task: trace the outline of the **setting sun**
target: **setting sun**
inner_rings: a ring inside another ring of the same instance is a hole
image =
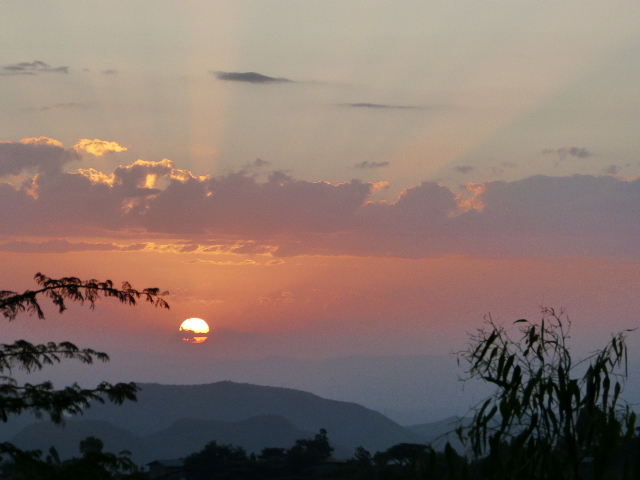
[[[184,334],[183,341],[187,343],[196,344],[202,343],[207,340],[208,336],[205,334],[208,334],[210,330],[207,322],[199,318],[190,318],[181,323],[179,331]]]

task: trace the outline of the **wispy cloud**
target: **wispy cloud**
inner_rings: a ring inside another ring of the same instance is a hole
[[[36,60],[32,62],[22,62],[1,67],[0,74],[5,75],[36,75],[40,73],[62,73],[67,74],[69,70],[69,66],[52,67],[41,61]]]
[[[550,155],[548,154],[556,155],[563,158],[568,156],[578,158],[585,158],[592,157],[593,153],[587,149],[583,147],[577,147],[574,146],[570,147],[564,147],[552,149],[547,148],[541,151],[543,155]]]
[[[110,243],[78,242],[74,243],[61,239],[53,239],[43,242],[12,241],[0,244],[0,251],[5,251],[19,253],[63,253],[85,251],[133,251],[145,249],[145,244],[143,243],[125,245],[121,245]]]
[[[225,261],[217,260],[207,260],[199,258],[197,259],[192,259],[185,261],[188,263],[199,263],[212,264],[222,266],[251,266],[262,265],[255,260],[247,259],[241,261],[223,260]]]
[[[464,166],[458,166],[454,167],[454,170],[460,173],[465,174],[469,173],[475,169],[475,167],[467,165],[462,165]]]
[[[382,162],[376,162],[362,161],[364,162],[356,163],[354,166],[355,168],[360,169],[374,169],[386,167],[390,165],[390,162],[386,161]]]
[[[230,72],[214,71],[210,73],[215,75],[217,79],[224,81],[237,82],[256,84],[285,83],[293,83],[294,81],[290,79],[279,77],[273,77],[254,72]]]
[[[372,109],[421,109],[425,107],[414,106],[384,104],[370,103],[342,103],[341,106],[357,108]]]
[[[59,103],[47,106],[40,107],[38,110],[43,111],[62,109],[79,108],[86,108],[86,106],[85,105],[73,102],[65,102],[63,103]]]

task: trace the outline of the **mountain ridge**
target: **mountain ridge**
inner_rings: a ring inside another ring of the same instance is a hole
[[[349,457],[357,447],[361,446],[373,452],[384,450],[397,443],[416,443],[422,441],[422,436],[394,422],[378,412],[354,403],[326,399],[311,393],[285,387],[271,387],[226,381],[205,384],[185,385],[141,384],[137,402],[129,402],[119,406],[108,404],[93,404],[79,420],[68,421],[68,427],[51,434],[48,426],[40,434],[33,425],[12,439],[19,446],[47,450],[50,445],[36,444],[29,440],[34,438],[61,439],[72,436],[77,450],[77,431],[88,432],[87,425],[95,427],[96,432],[89,435],[100,437],[102,430],[108,438],[120,438],[119,442],[105,442],[105,447],[115,451],[134,448],[134,457],[145,459],[177,457],[178,450],[185,455],[197,451],[210,441],[235,444],[257,453],[264,447],[291,447],[297,438],[310,438],[322,428],[327,430],[331,442],[344,457]],[[189,445],[185,452],[176,447],[176,438]],[[155,449],[155,456],[148,449]]]

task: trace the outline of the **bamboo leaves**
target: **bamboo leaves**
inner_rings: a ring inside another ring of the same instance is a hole
[[[488,317],[487,327],[472,335],[467,349],[458,353],[459,362],[468,364],[468,378],[481,379],[496,386],[496,392],[477,408],[470,426],[457,431],[462,439],[469,441],[471,452],[476,459],[485,459],[482,469],[486,478],[579,478],[581,462],[586,458],[594,458],[594,478],[603,475],[612,459],[612,452],[634,434],[636,415],[620,399],[627,370],[627,350],[624,332],[615,335],[605,347],[581,362],[574,363],[567,344],[571,324],[563,311],[556,313],[552,308],[543,308],[540,324],[523,319],[516,320],[518,336],[513,339],[507,330]]]

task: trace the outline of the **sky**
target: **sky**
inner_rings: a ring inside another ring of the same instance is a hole
[[[519,318],[539,319],[542,306],[564,309],[570,318],[578,356],[602,346],[616,331],[638,327],[640,271],[640,5],[633,2],[409,2],[193,1],[1,1],[0,12],[0,290],[34,289],[33,274],[130,281],[135,288],[158,287],[169,292],[170,311],[143,305],[131,308],[102,301],[94,311],[74,307],[61,316],[49,309],[46,322],[25,316],[3,327],[2,339],[68,340],[112,354],[111,367],[94,367],[95,376],[174,384],[241,378],[298,387],[302,379],[293,374],[272,378],[255,365],[272,358],[321,362],[330,359],[444,356],[461,349],[487,316],[507,324]],[[210,339],[199,345],[183,344],[177,329],[188,317],[203,317],[211,327]],[[393,369],[371,380],[369,394],[390,385]],[[254,372],[221,368],[235,360]],[[344,395],[306,383],[308,390]],[[633,332],[629,344],[640,346]]]

